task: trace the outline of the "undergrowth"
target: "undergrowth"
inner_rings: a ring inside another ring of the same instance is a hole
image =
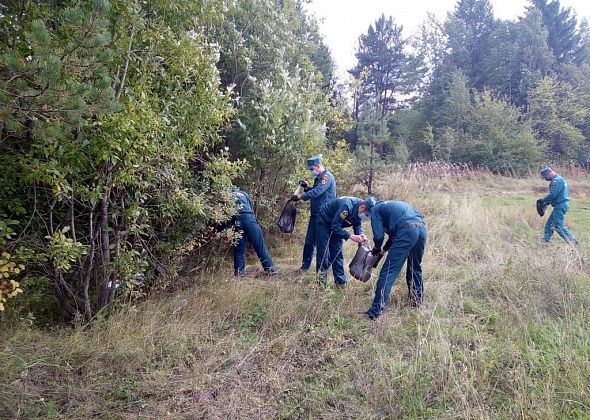
[[[582,244],[574,249],[556,237],[547,248],[538,243],[544,220],[535,215],[534,202],[547,187],[539,180],[501,178],[492,176],[420,181],[387,178],[377,188],[378,197],[408,200],[424,213],[430,231],[424,263],[426,302],[418,311],[408,306],[404,280],[397,282],[388,311],[374,323],[360,317],[372,299],[374,281],[363,284],[351,278],[346,291],[317,289],[312,275],[299,275],[294,272],[299,265],[304,224],[300,218],[297,233],[272,250],[281,274],[276,278],[256,277],[255,256],[248,255],[250,276],[238,281],[232,277],[229,256],[223,269],[197,275],[188,273],[184,281],[194,286],[171,295],[163,295],[124,309],[91,325],[43,329],[24,321],[5,322],[0,333],[0,418],[18,418],[122,418],[135,417],[291,418],[306,417],[351,418],[397,417],[406,418],[580,418],[590,416],[590,332],[590,269],[588,263],[588,215],[579,209],[590,208],[590,199],[584,190],[586,179],[570,180],[573,199],[567,220]],[[346,261],[350,261],[355,245],[346,245]]]

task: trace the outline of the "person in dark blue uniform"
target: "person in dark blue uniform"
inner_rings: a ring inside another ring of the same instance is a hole
[[[372,251],[374,255],[388,253],[386,258],[379,274],[375,294],[371,308],[365,313],[368,318],[373,319],[377,318],[387,306],[392,288],[403,266],[407,262],[406,278],[411,306],[418,307],[422,304],[424,292],[422,270],[421,265],[427,238],[427,230],[422,215],[415,209],[407,203],[402,201],[380,201],[372,206],[368,205],[364,208],[366,215],[370,217],[373,234],[374,247]],[[387,242],[383,245],[385,233],[389,236]]]
[[[350,239],[360,244],[366,239],[361,226],[363,217],[359,215],[359,210],[362,200],[354,197],[339,197],[323,205],[320,210],[317,223],[316,239],[317,243],[316,268],[319,283],[327,286],[327,271],[331,265],[336,285],[341,287],[346,284],[347,279],[344,270],[344,261],[342,251],[345,240]],[[352,227],[354,235],[347,231],[347,227]]]
[[[547,244],[550,240],[555,230],[566,242],[570,243],[577,244],[577,240],[565,225],[564,221],[565,216],[569,209],[569,202],[570,198],[568,185],[564,178],[558,174],[549,167],[545,167],[540,173],[541,177],[549,182],[549,194],[542,199],[544,204],[549,204],[554,208],[546,223],[544,231],[544,236],[543,241]]]
[[[259,259],[266,274],[271,275],[277,274],[277,270],[274,266],[272,259],[265,245],[262,231],[258,222],[254,214],[252,201],[247,193],[234,186],[232,192],[237,208],[238,213],[233,219],[235,229],[240,233],[240,237],[238,241],[234,246],[234,275],[240,277],[245,274],[245,260],[247,241],[251,243]]]
[[[298,271],[305,272],[310,268],[312,260],[314,249],[316,247],[317,225],[318,218],[321,207],[326,203],[336,198],[336,184],[334,176],[323,166],[321,157],[317,156],[307,159],[307,169],[311,171],[314,178],[313,186],[310,187],[305,180],[300,181],[300,185],[304,188],[304,193],[292,196],[292,200],[297,201],[302,200],[311,202],[311,207],[310,216],[303,251],[302,265]]]

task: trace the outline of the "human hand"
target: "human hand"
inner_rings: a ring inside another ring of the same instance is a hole
[[[354,235],[354,234],[350,236],[350,239],[355,242],[359,244],[361,244],[363,241],[362,235]]]

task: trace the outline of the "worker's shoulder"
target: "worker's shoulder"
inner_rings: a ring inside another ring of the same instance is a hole
[[[566,180],[560,175],[556,175],[550,182],[551,187],[552,186],[557,185],[567,184]]]
[[[320,179],[320,181],[322,184],[333,183],[335,182],[335,178],[333,174],[328,170],[326,168],[326,170],[322,175]]]

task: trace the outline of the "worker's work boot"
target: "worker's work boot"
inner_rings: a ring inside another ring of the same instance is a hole
[[[264,270],[264,273],[268,276],[274,276],[278,274],[278,270],[273,266],[273,267],[268,268]]]

